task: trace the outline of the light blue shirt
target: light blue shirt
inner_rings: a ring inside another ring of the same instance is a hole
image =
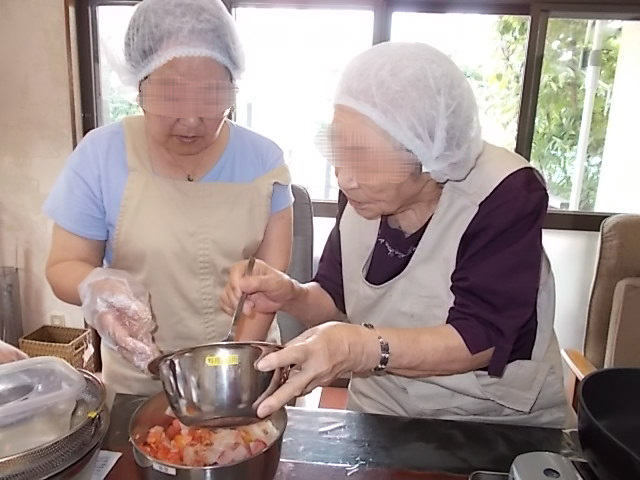
[[[91,131],[83,139],[71,155],[42,209],[57,225],[70,232],[88,239],[106,241],[105,264],[110,265],[113,253],[113,240],[128,173],[123,125],[120,121]],[[204,182],[249,183],[284,163],[282,150],[273,142],[252,131],[229,122],[230,132],[228,144],[219,161],[200,181]],[[293,204],[293,197],[290,186],[275,183],[273,190],[271,207],[272,215]]]

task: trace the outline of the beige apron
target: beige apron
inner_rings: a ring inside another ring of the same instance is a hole
[[[373,221],[362,218],[348,205],[340,223],[345,301],[349,321],[356,323],[369,322],[379,326],[416,328],[443,325],[454,300],[450,289],[459,243],[480,204],[504,178],[516,170],[530,167],[524,159],[505,150],[486,144],[483,152],[471,174],[463,181],[446,183],[438,207],[407,267],[399,276],[380,286],[370,284],[365,278],[379,228],[379,220]],[[407,416],[541,425],[563,427],[567,407],[563,389],[560,353],[553,329],[555,298],[553,277],[548,260],[544,254],[537,305],[538,328],[531,360],[520,360],[509,363],[502,377],[491,377],[484,370],[448,376],[435,376],[413,379],[389,374],[354,376],[350,384],[349,408],[366,412]]]
[[[129,174],[123,196],[114,238],[114,255],[111,267],[126,270],[149,289],[151,306],[157,326],[154,337],[161,351],[169,351],[221,340],[227,335],[231,320],[219,307],[219,295],[226,284],[230,266],[254,254],[260,245],[271,214],[271,199],[274,182],[288,184],[290,180],[286,166],[279,167],[250,183],[189,182],[163,178],[153,174],[147,148],[144,117],[136,116],[123,119]],[[103,361],[103,378],[109,388],[118,392],[149,395],[161,390],[161,385],[135,368],[103,343],[101,350]],[[268,338],[277,341],[277,327],[274,321]]]

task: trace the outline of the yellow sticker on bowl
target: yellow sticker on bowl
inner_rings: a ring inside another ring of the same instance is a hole
[[[239,364],[239,359],[237,354],[230,354],[228,355],[210,355],[205,358],[205,364],[208,366],[231,366]]]

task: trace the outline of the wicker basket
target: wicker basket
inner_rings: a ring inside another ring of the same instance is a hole
[[[19,339],[19,348],[31,357],[42,356],[54,356],[65,360],[76,368],[82,368],[95,373],[98,367],[98,358],[90,329],[84,329],[46,325]]]

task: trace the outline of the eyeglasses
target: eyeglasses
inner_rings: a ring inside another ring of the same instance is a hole
[[[213,118],[223,118],[235,102],[238,89],[233,83],[225,81],[203,82],[187,80],[178,76],[150,76],[141,83],[138,98],[138,103],[143,110],[161,116],[176,118],[190,118],[194,117]]]
[[[393,140],[385,138],[367,126],[356,123],[332,123],[322,128],[315,137],[315,145],[320,153],[335,169],[345,169],[356,182],[365,184],[392,183],[400,183],[404,181],[413,173],[421,167],[419,159],[411,152]]]

